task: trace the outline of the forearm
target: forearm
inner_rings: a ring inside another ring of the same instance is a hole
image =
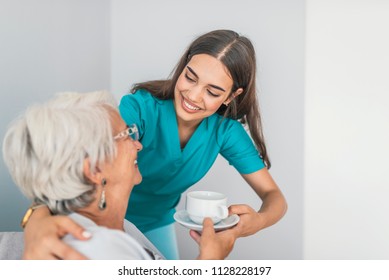
[[[236,228],[238,233],[236,237],[243,237],[255,234],[259,231],[272,225],[279,221],[285,213],[287,207],[286,202],[281,192],[268,192],[266,196],[263,196],[262,200],[263,202],[261,207],[258,212],[254,209],[247,205],[242,204],[240,205],[230,205],[230,214],[238,214],[240,217],[240,221],[235,228]]]
[[[255,209],[246,209],[247,217],[239,216],[244,219],[240,236],[245,236],[253,234],[276,223],[278,221],[285,215],[287,208],[287,203],[281,191],[271,176],[266,168],[250,174],[242,175],[243,177],[256,193],[262,202],[262,204],[257,213]],[[245,214],[245,209],[236,210],[236,214]]]
[[[285,199],[281,192],[277,190],[275,190],[266,194],[262,199],[263,202],[261,207],[258,212],[260,217],[260,222],[258,226],[258,231],[262,229],[266,228],[274,224],[280,220],[285,214],[287,210],[287,204]]]

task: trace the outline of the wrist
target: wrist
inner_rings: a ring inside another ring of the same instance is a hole
[[[34,217],[41,216],[46,216],[48,213],[50,216],[50,212],[48,208],[45,204],[32,204],[27,210],[22,219],[20,224],[23,229],[24,229],[29,221]]]

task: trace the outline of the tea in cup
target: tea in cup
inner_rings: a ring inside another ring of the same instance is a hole
[[[208,191],[195,191],[187,193],[186,202],[186,210],[190,219],[194,222],[202,225],[204,218],[208,217],[212,219],[213,223],[215,224],[228,217],[227,196],[221,193]]]

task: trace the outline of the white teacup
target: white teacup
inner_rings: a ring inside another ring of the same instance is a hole
[[[186,210],[188,214],[190,219],[194,222],[198,224],[202,224],[205,217],[210,217],[215,224],[228,217],[227,196],[221,193],[214,192],[208,191],[195,191],[187,193],[186,201]]]

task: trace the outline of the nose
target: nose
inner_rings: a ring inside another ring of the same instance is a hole
[[[135,141],[132,141],[138,152],[142,150],[143,149],[143,145],[137,140],[133,140]]]
[[[203,97],[203,89],[199,86],[194,86],[189,90],[187,94],[187,98],[191,101],[195,102],[199,103],[198,102],[202,101]]]

